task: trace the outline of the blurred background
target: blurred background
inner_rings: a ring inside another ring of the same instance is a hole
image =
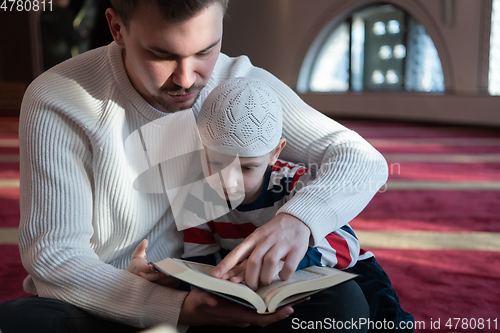
[[[498,286],[500,265],[500,0],[231,0],[225,21],[222,51],[230,56],[248,55],[254,65],[268,70],[297,92],[308,104],[363,136],[386,157],[390,173],[389,180],[363,212],[351,222],[364,247],[374,253],[389,275],[405,309],[421,322],[417,332],[431,332],[431,322],[440,320],[441,331],[453,332],[500,331],[500,290]],[[19,153],[17,132],[19,109],[25,89],[34,78],[59,62],[112,41],[104,14],[110,2],[103,0],[53,0],[51,10],[12,12],[0,10],[0,251],[9,255],[0,260],[0,301],[25,296],[20,283],[26,274],[20,262],[17,247],[17,227],[19,220]],[[445,325],[450,318],[465,318],[467,325],[463,326]]]
[[[223,51],[231,56],[248,55],[254,64],[271,72],[302,95],[307,102],[323,112],[335,116],[448,123],[452,124],[499,125],[498,98],[492,96],[500,94],[500,12],[497,0],[418,0],[414,1],[336,0],[240,0],[230,2],[225,24]],[[34,77],[61,61],[90,49],[108,44],[112,39],[103,13],[109,5],[109,0],[54,0],[39,11],[0,11],[0,78],[2,95],[0,99],[0,115],[17,115],[19,96]]]

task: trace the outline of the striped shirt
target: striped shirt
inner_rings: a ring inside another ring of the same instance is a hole
[[[314,180],[310,172],[302,166],[278,160],[276,164],[268,168],[260,194],[253,202],[246,204],[241,204],[226,214],[206,223],[184,230],[184,253],[183,258],[188,258],[212,255],[222,250],[231,251],[256,229],[272,219],[281,207],[304,187]],[[360,250],[359,242],[350,226],[347,224],[329,234],[314,247],[309,247],[303,263],[299,264],[299,268],[312,265],[327,266],[342,269],[352,267],[357,261]],[[202,197],[207,195],[208,184],[202,191],[198,191],[200,206],[207,206]]]

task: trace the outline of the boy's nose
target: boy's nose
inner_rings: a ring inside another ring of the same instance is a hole
[[[223,170],[223,174],[224,186],[228,193],[234,193],[239,191],[241,189],[239,189],[241,182],[242,177],[241,170],[238,170],[238,168],[229,167]]]

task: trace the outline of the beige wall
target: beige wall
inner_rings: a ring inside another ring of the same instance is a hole
[[[334,116],[384,118],[471,124],[500,125],[500,97],[487,96],[487,84],[491,6],[491,0],[386,0],[385,2],[400,6],[420,21],[435,43],[442,62],[447,94],[440,96],[413,93],[389,93],[307,94],[301,95],[308,103],[325,113]],[[333,19],[341,20],[357,9],[378,2],[374,0],[231,0],[224,31],[223,52],[232,56],[247,54],[254,64],[270,71],[295,90],[301,64],[313,40],[324,26]]]

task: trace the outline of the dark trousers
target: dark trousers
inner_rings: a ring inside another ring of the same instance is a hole
[[[394,324],[394,328],[390,328],[385,327],[382,331],[388,332],[407,333],[415,332],[412,328],[414,323],[414,317],[409,313],[403,310],[400,304],[399,298],[390,281],[389,277],[383,269],[378,263],[375,256],[367,259],[358,261],[354,267],[347,269],[347,271],[358,275],[355,280],[362,290],[370,308],[370,320],[374,323],[390,322]],[[378,327],[374,324],[369,326],[369,332],[381,331]]]
[[[100,319],[85,312],[76,307],[60,301],[41,297],[31,297],[6,302],[0,305],[0,329],[2,333],[25,332],[53,333],[58,332],[88,332],[92,333],[105,332],[118,332],[122,333],[139,332],[140,329],[113,322]],[[219,332],[295,332],[313,322],[318,331],[332,331],[331,325],[333,319],[337,322],[358,322],[360,318],[369,318],[369,309],[365,297],[357,284],[353,280],[313,295],[309,301],[294,305],[294,314],[282,321],[274,323],[264,328],[252,326],[244,328],[210,326],[190,327],[189,332],[204,332],[210,329]],[[337,331],[356,332],[367,332],[366,327],[358,327],[358,329],[342,330]]]
[[[85,332],[100,333],[117,332],[124,333],[139,332],[140,329],[117,323],[101,319],[90,315],[86,312],[70,304],[54,299],[39,297],[36,296],[8,301],[0,304],[0,331],[3,333],[29,333],[33,332],[46,333],[81,333]]]

